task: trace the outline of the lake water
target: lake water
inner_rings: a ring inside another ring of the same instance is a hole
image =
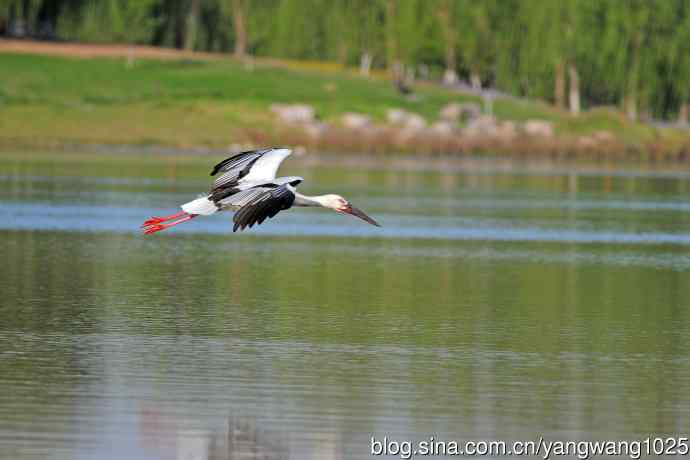
[[[383,223],[381,229],[326,210],[289,210],[250,232],[232,234],[230,214],[201,218],[156,235],[142,236],[137,227],[147,217],[175,212],[175,206],[207,189],[207,169],[218,157],[187,159],[158,156],[143,160],[88,156],[0,156],[0,430],[0,458],[208,459],[247,458],[332,459],[369,458],[371,438],[403,440],[529,440],[543,437],[553,440],[632,439],[689,433],[690,422],[690,175],[636,172],[500,171],[490,167],[443,172],[306,166],[290,159],[283,173],[304,175],[303,193],[339,193]]]

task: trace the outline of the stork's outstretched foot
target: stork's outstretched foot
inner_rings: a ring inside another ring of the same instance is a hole
[[[187,215],[186,211],[181,211],[175,214],[163,217],[153,217],[145,221],[141,226],[143,228],[153,225],[159,224],[163,222]]]
[[[163,230],[168,227],[161,224],[153,224],[143,230],[144,234],[150,234],[158,232]]]
[[[162,217],[154,217],[145,221],[142,225],[143,230],[144,234],[150,234],[158,232],[192,219],[198,216],[197,214],[188,214],[185,212],[181,212],[174,215],[161,218]],[[185,217],[167,224],[162,223],[177,217],[184,215]]]
[[[139,228],[143,228],[154,225],[159,224],[166,221],[166,219],[162,217],[153,217],[151,218],[146,220]]]

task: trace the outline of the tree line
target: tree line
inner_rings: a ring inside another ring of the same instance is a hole
[[[463,80],[476,89],[492,87],[517,96],[544,99],[578,114],[582,107],[608,105],[620,107],[631,118],[664,118],[687,122],[690,93],[690,0],[222,0],[0,0],[0,34],[75,41],[136,43],[175,48],[283,58],[336,61],[349,66],[357,66],[364,75],[372,69],[385,69],[399,79],[430,78],[453,84]]]

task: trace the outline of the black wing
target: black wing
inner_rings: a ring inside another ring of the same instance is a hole
[[[214,176],[220,172],[224,173],[214,180],[212,191],[220,189],[231,188],[235,187],[240,179],[248,174],[256,161],[272,149],[262,149],[264,150],[247,151],[226,159],[214,166],[213,169],[209,175]]]
[[[255,224],[260,224],[267,218],[272,218],[279,212],[290,208],[294,202],[295,198],[295,194],[288,187],[288,185],[282,185],[269,190],[258,196],[238,210],[234,215],[233,220],[234,224],[233,229],[235,233],[238,229],[243,230],[247,227],[251,228]]]
[[[238,191],[234,189],[226,189],[215,192],[208,198],[216,203],[217,206],[222,209],[228,207],[240,208],[246,205],[264,193],[279,186],[276,184],[264,184],[264,185]]]

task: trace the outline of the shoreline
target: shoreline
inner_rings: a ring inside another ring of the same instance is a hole
[[[311,152],[293,148],[292,163],[298,166],[337,168],[407,172],[422,172],[456,174],[467,172],[474,174],[499,175],[577,176],[646,177],[690,179],[690,164],[660,161],[656,162],[624,160],[612,160],[561,159],[513,157],[501,154],[473,154],[460,156],[453,154],[441,155],[432,157],[407,153],[368,154],[359,152],[344,153],[330,152]],[[101,144],[72,144],[41,148],[0,146],[0,160],[42,160],[63,162],[106,159],[133,164],[140,162],[155,162],[156,158],[180,159],[185,161],[200,162],[206,159],[210,162],[239,153],[241,149],[186,148],[163,146],[148,146]]]

